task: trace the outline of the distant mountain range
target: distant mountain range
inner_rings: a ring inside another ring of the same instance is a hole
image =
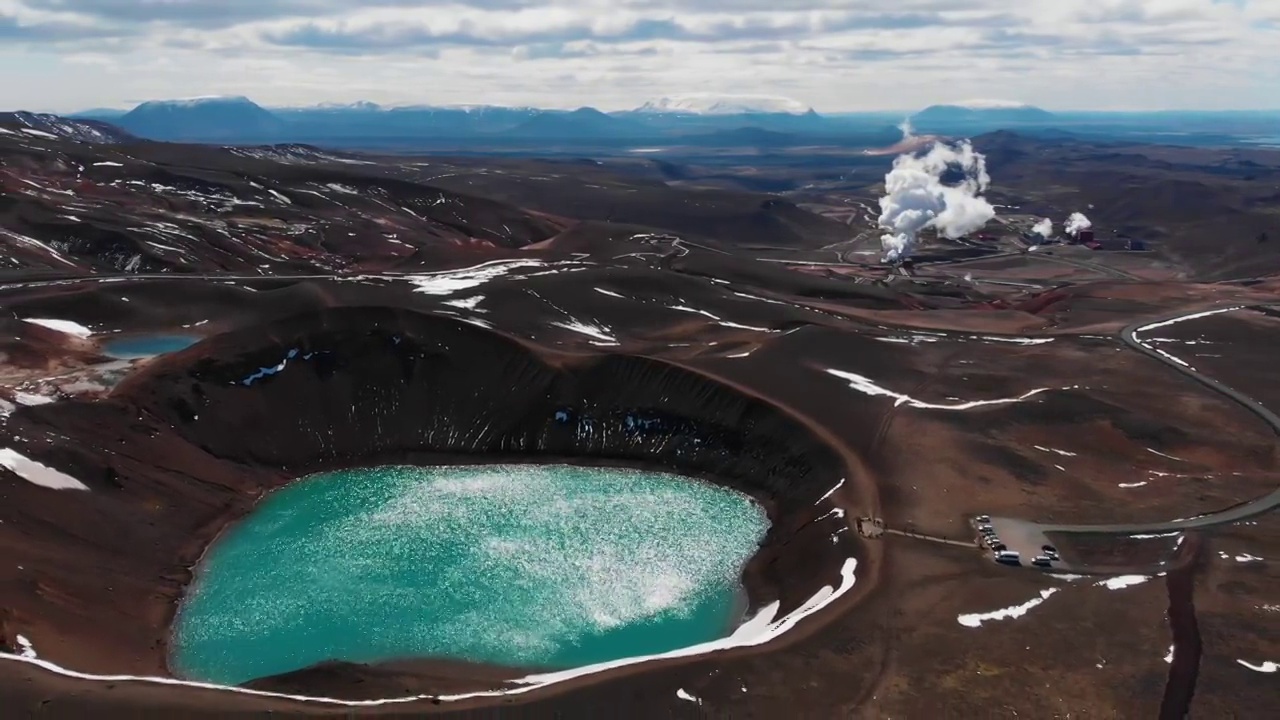
[[[915,128],[928,132],[945,132],[977,126],[982,129],[1000,128],[1030,124],[1044,124],[1056,120],[1054,114],[1034,106],[1016,102],[983,100],[964,103],[932,105],[912,115],[909,119]]]
[[[127,112],[101,108],[76,114],[72,117],[110,121],[140,137],[157,140],[229,143],[366,141],[376,144],[397,141],[485,140],[495,142],[544,139],[676,142],[687,136],[704,142],[710,134],[729,130],[747,142],[753,134],[737,132],[745,128],[764,131],[769,145],[787,145],[786,136],[847,135],[849,120],[820,117],[812,108],[792,99],[771,97],[691,95],[658,99],[631,110],[606,113],[590,107],[566,110],[481,105],[384,107],[372,102],[265,108],[243,96],[207,97],[146,102]],[[875,131],[884,132],[883,122],[877,117]],[[869,129],[864,121],[860,130]]]
[[[790,98],[767,96],[731,96],[708,94],[689,94],[662,98],[645,103],[634,111],[640,113],[712,115],[772,114],[801,115],[815,113],[812,108],[799,101]]]

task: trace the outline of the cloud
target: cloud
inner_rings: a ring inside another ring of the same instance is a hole
[[[18,42],[66,42],[114,36],[119,32],[96,26],[58,21],[47,22],[24,22],[16,16],[0,12],[0,40]]]
[[[1011,97],[1048,107],[1171,106],[1250,106],[1278,102],[1272,90],[1280,80],[1280,4],[1273,0],[1096,0],[1073,2],[1038,0],[618,0],[0,0],[0,64],[24,70],[6,79],[6,102],[51,109],[130,102],[135,99],[210,93],[248,94],[267,103],[369,99],[381,102],[513,102],[559,106],[635,106],[654,94],[693,92],[760,93],[790,96],[823,110],[874,108],[909,109],[968,95]]]
[[[344,21],[317,21],[261,34],[263,40],[274,45],[348,51],[362,47],[375,54],[403,48],[449,46],[502,46],[577,42],[620,43],[655,41],[714,44],[747,41],[758,42],[800,40],[818,35],[871,30],[914,30],[945,26],[1018,25],[1022,20],[1011,16],[989,16],[949,19],[937,13],[772,12],[742,15],[694,14],[654,16],[634,13],[613,13],[605,17],[531,11],[495,13],[484,12],[433,18],[417,23],[389,21],[356,24]]]
[[[250,22],[294,18],[309,19],[343,14],[355,9],[363,10],[384,8],[397,9],[457,5],[471,5],[496,10],[516,9],[538,5],[540,0],[477,0],[473,2],[454,2],[450,0],[376,0],[365,2],[342,0],[20,0],[31,10],[77,14],[115,25],[128,24],[152,25],[163,24],[202,29],[230,27]]]

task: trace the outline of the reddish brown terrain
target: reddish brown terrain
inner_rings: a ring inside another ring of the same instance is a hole
[[[913,268],[882,267],[866,196],[788,198],[670,184],[637,163],[362,157],[299,147],[232,149],[10,132],[0,135],[0,241],[8,262],[0,287],[0,565],[0,696],[17,717],[215,717],[278,714],[544,717],[1259,717],[1280,701],[1274,663],[1280,662],[1280,521],[1272,509],[1280,479],[1274,359],[1280,347],[1280,282],[1262,271],[1245,283],[1195,280],[1233,272],[1244,249],[1216,267],[1207,251],[1110,252],[1063,244],[1027,251],[1016,219],[988,240],[926,241]],[[225,525],[245,515],[263,494],[311,471],[380,463],[505,462],[513,459],[662,468],[748,491],[768,507],[773,528],[743,576],[752,611],[778,601],[781,615],[843,591],[775,640],[758,646],[621,668],[517,693],[523,671],[417,659],[368,665],[335,662],[249,683],[252,693],[167,682],[170,622],[202,552]],[[973,518],[985,514],[1032,538],[1042,529],[1063,555],[1053,568],[999,565],[974,539]],[[107,345],[120,337],[194,335],[193,346],[148,358],[110,358]],[[637,434],[626,421],[637,413],[655,422]]]

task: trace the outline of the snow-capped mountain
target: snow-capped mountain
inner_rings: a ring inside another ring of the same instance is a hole
[[[0,134],[45,140],[64,139],[85,143],[102,144],[113,144],[127,142],[136,139],[119,128],[104,122],[90,119],[77,119],[48,114],[19,111],[12,113],[0,113]]]
[[[182,98],[146,101],[140,104],[134,109],[143,108],[153,109],[168,108],[190,108],[200,106],[236,105],[253,104],[247,97],[238,95],[221,96],[217,95],[209,95],[207,96],[197,96]]]
[[[328,102],[319,104],[309,109],[316,109],[334,111],[353,111],[376,112],[382,111],[384,108],[376,103],[368,101],[358,101],[349,103]],[[309,108],[295,108],[298,109],[307,109]]]
[[[812,108],[801,102],[787,97],[755,95],[728,95],[704,93],[687,94],[665,97],[649,101],[637,108],[636,112],[651,113],[715,115],[762,114],[778,114],[803,115],[812,112]]]

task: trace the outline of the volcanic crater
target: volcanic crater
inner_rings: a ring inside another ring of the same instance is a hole
[[[39,629],[40,657],[78,672],[170,677],[170,632],[179,604],[205,548],[231,523],[247,515],[267,493],[313,473],[370,466],[548,463],[652,469],[697,478],[747,494],[764,506],[772,525],[742,574],[748,618],[760,632],[713,649],[761,644],[848,589],[853,582],[853,540],[836,489],[862,470],[802,418],[737,385],[663,359],[617,354],[554,351],[474,324],[406,308],[379,306],[314,307],[238,327],[149,360],[96,403],[71,400],[25,409],[10,428],[27,435],[50,429],[91,440],[61,451],[57,467],[83,481],[90,491],[51,506],[29,533],[39,538],[40,552],[78,558],[27,587],[4,620]],[[299,689],[322,687],[329,700],[379,700],[397,697],[464,699],[532,689],[548,683],[526,669],[487,667],[439,659],[411,658],[369,665],[337,661],[247,683],[253,690],[308,695]]]

